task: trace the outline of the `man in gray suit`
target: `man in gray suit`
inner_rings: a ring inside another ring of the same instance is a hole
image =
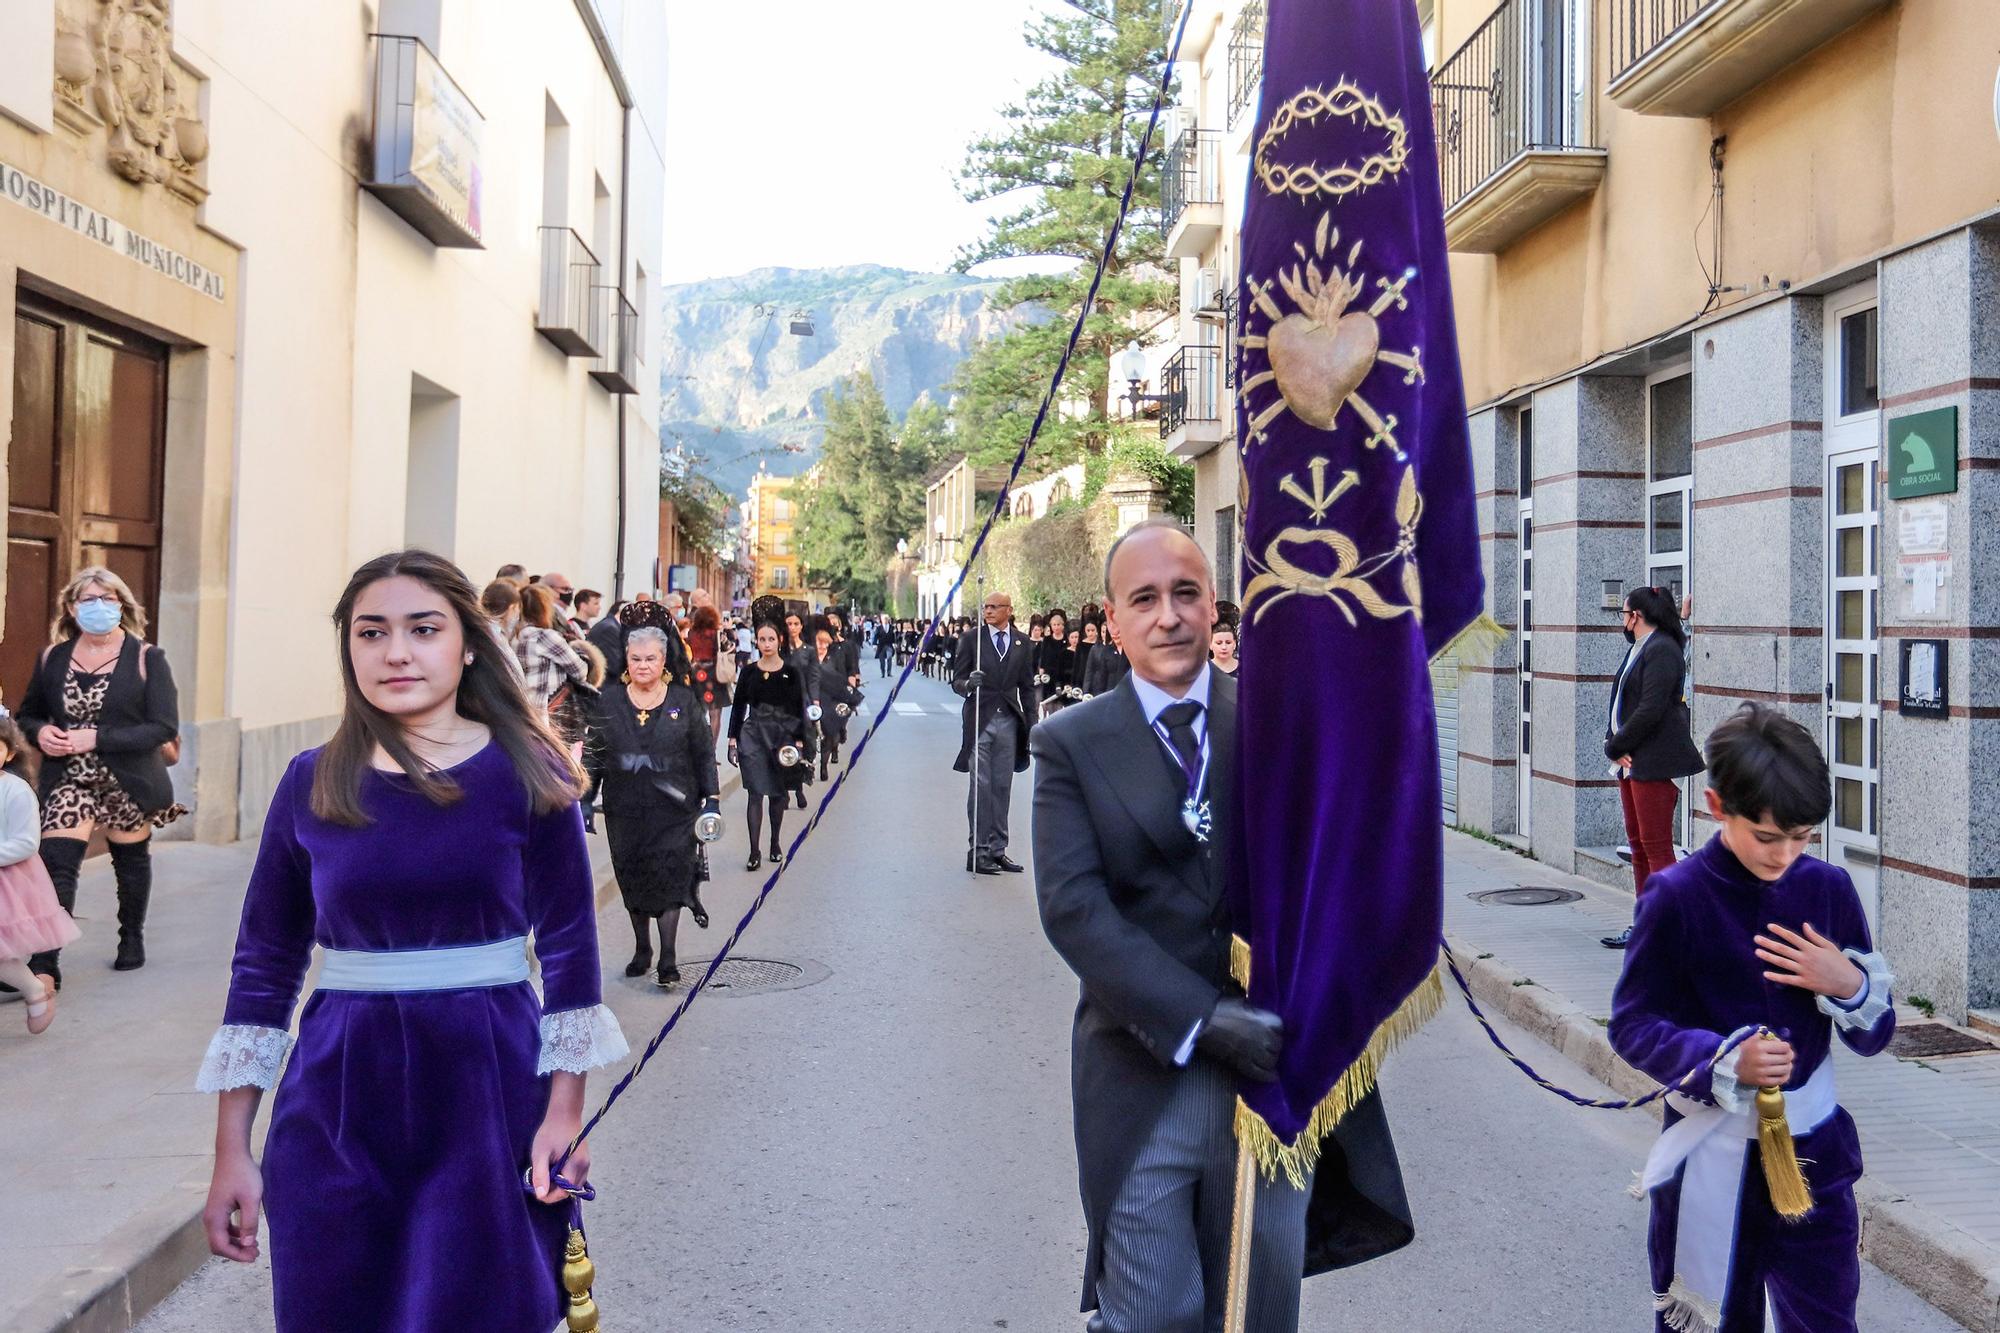
[[[1208,643],[1215,612],[1212,576],[1200,549],[1177,523],[1151,522],[1132,529],[1112,549],[1106,568],[1106,611],[1118,628],[1132,671],[1109,692],[1058,713],[1035,728],[1034,840],[1038,897],[1045,934],[1082,981],[1072,1040],[1073,1107],[1081,1190],[1089,1231],[1083,1301],[1092,1333],[1203,1333],[1223,1325],[1236,1156],[1232,1119],[1238,1080],[1272,1081],[1284,1045],[1280,1019],[1248,1004],[1230,978],[1231,900],[1223,876],[1234,831],[1236,680],[1209,668]],[[1372,1092],[1346,1114],[1326,1142],[1309,1191],[1279,1179],[1260,1182],[1251,1248],[1247,1328],[1257,1333],[1294,1333],[1303,1276],[1362,1261],[1406,1244],[1414,1234],[1380,1096]]]
[[[961,749],[954,766],[957,772],[969,772],[967,870],[982,874],[1020,873],[1024,868],[1007,856],[1013,775],[1029,767],[1029,729],[1036,710],[1033,681],[1034,646],[1013,627],[1011,599],[1006,593],[989,593],[983,602],[981,629],[961,636],[954,652],[952,688],[963,697]]]

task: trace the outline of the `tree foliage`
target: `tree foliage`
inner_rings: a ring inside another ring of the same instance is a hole
[[[881,392],[867,373],[844,380],[828,402],[820,459],[805,488],[798,524],[798,550],[809,584],[831,586],[838,600],[880,607],[887,596],[885,573],[898,541],[921,529],[925,511],[925,477],[945,453],[949,440],[944,412],[926,400],[917,402],[899,425],[891,418]]]
[[[1025,440],[1115,223],[1133,155],[1144,133],[1164,56],[1166,0],[1062,0],[1026,27],[1027,45],[1057,62],[1056,71],[999,112],[1003,127],[973,142],[961,174],[961,191],[972,202],[1006,201],[1014,207],[996,218],[981,241],[960,251],[960,269],[995,259],[1072,260],[1067,271],[1015,279],[995,296],[1001,308],[1035,305],[1058,317],[1024,326],[973,351],[957,377],[957,436],[977,466],[1008,462]],[[1033,466],[1043,471],[1104,450],[1110,435],[1109,365],[1116,352],[1177,308],[1177,281],[1163,266],[1158,208],[1162,146],[1158,135],[1142,169],[1129,215],[1066,377],[1063,400],[1044,427]]]
[[[729,496],[707,475],[706,460],[683,449],[674,449],[661,452],[659,490],[660,497],[674,504],[680,522],[689,539],[698,549],[715,550],[723,546],[727,517],[731,504]]]

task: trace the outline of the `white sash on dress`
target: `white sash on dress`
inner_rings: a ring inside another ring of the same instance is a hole
[[[524,935],[477,945],[434,949],[383,951],[325,949],[317,989],[364,992],[412,992],[505,986],[529,980],[530,972]]]

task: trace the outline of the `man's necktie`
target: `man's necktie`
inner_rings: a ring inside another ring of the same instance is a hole
[[[1003,661],[1007,653],[1007,637],[1004,631],[995,636],[996,653]]]
[[[1204,706],[1197,701],[1185,700],[1168,706],[1158,714],[1158,720],[1165,728],[1187,774],[1199,773],[1201,761],[1201,746],[1193,725],[1202,712]]]

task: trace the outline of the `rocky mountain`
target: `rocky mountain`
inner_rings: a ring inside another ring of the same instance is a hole
[[[858,371],[870,372],[898,417],[925,394],[937,400],[975,344],[1006,332],[1026,316],[992,306],[997,281],[863,265],[824,269],[765,268],[739,276],[666,287],[661,296],[662,449],[684,448],[732,495],[739,499],[760,462],[779,475],[803,472],[815,459],[823,430],[822,408],[838,382]]]

